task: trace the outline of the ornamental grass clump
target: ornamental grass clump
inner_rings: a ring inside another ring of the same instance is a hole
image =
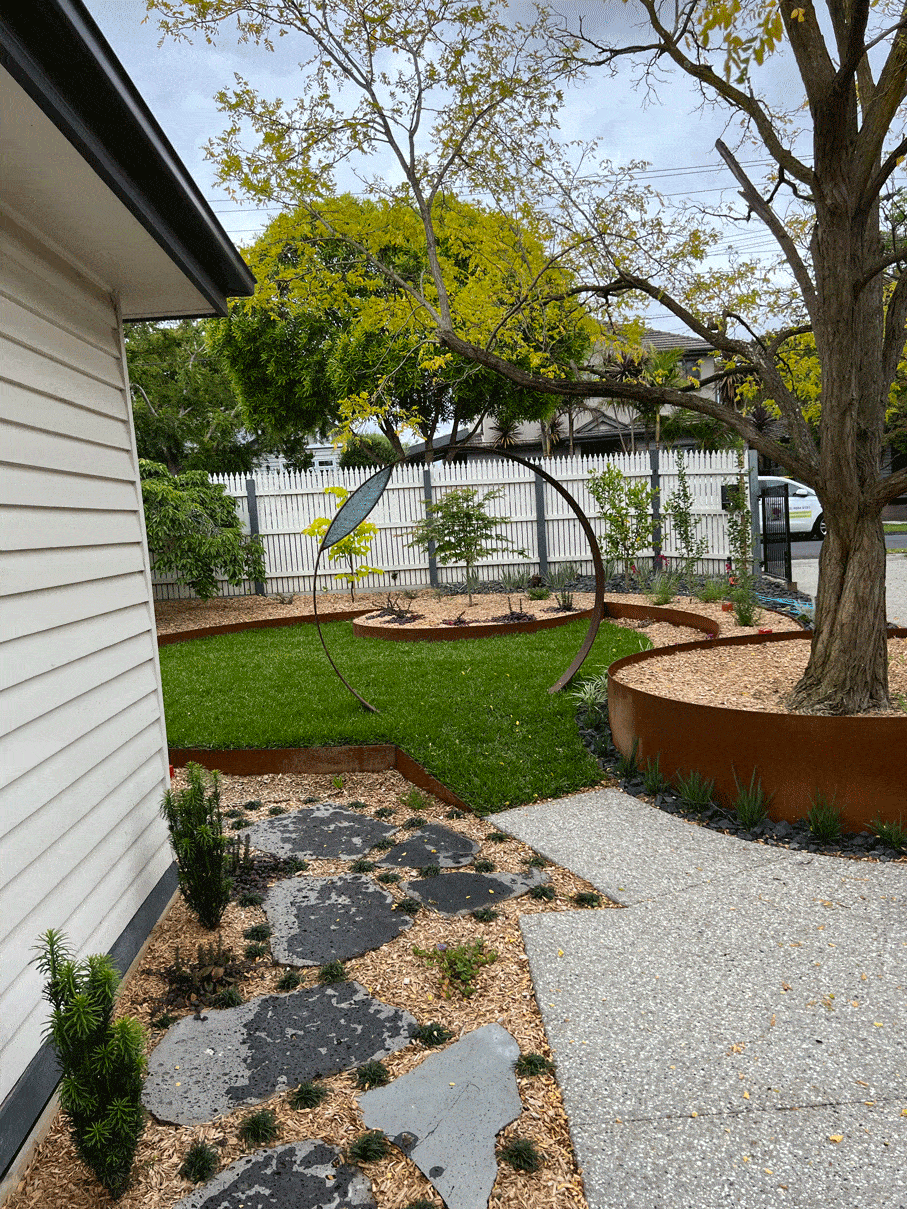
[[[528,1138],[514,1137],[498,1150],[498,1158],[506,1162],[516,1170],[527,1173],[533,1173],[539,1170],[543,1165],[542,1156],[534,1142]]]
[[[379,1161],[387,1156],[389,1152],[389,1145],[386,1135],[380,1130],[372,1130],[362,1134],[349,1145],[347,1153],[350,1161],[354,1163],[366,1163]]]
[[[267,1145],[276,1139],[280,1132],[280,1127],[273,1109],[261,1109],[248,1114],[241,1122],[238,1129],[238,1137],[247,1149]]]
[[[754,768],[749,786],[742,786],[734,773],[737,794],[734,805],[739,821],[747,830],[751,830],[766,819],[768,811],[768,800],[763,789],[761,781],[756,779],[756,772]]]
[[[898,820],[885,821],[878,817],[868,824],[870,829],[883,843],[897,851],[907,851],[907,824],[904,823],[903,816],[899,816]]]
[[[682,806],[701,814],[711,805],[714,791],[714,780],[703,777],[696,769],[685,775],[679,772],[676,776],[676,783]]]
[[[841,809],[836,804],[836,794],[830,800],[820,793],[816,793],[812,801],[806,817],[808,827],[814,837],[823,842],[830,842],[838,839],[842,832]]]
[[[232,883],[226,872],[227,846],[220,807],[219,779],[216,773],[207,774],[198,764],[189,763],[186,767],[187,787],[181,791],[169,791],[165,794],[161,808],[168,827],[178,869],[179,886],[182,896],[203,927],[212,930],[217,927],[229,901]]]
[[[292,1109],[299,1111],[315,1108],[321,1105],[328,1096],[328,1088],[314,1082],[302,1082],[290,1093],[289,1102]]]
[[[76,962],[61,931],[50,929],[42,936],[35,964],[46,979],[43,994],[53,1007],[47,1032],[58,1059],[62,1079],[60,1087],[61,1105],[69,1117],[73,1142],[78,1154],[113,1198],[118,1198],[128,1189],[137,1143],[145,1122],[140,1098],[145,1070],[144,1032],[138,1020],[127,1017],[112,1021],[116,990],[121,977],[108,955],[93,955]]]
[[[653,797],[663,792],[668,787],[669,783],[660,768],[660,753],[653,759],[647,761],[646,765],[642,770],[643,786],[646,794]]]
[[[179,1174],[185,1179],[192,1183],[203,1183],[209,1181],[218,1169],[219,1163],[219,1156],[214,1147],[202,1141],[196,1141],[189,1149],[179,1170]]]

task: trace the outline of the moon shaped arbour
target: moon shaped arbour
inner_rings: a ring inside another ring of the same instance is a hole
[[[325,643],[317,608],[317,577],[322,553],[347,536],[371,513],[386,489],[394,468],[393,464],[383,468],[368,479],[347,497],[333,519],[318,549],[313,577],[313,610],[320,641],[331,666],[340,680],[369,712],[380,712],[352,687],[336,666]],[[589,627],[578,652],[568,668],[549,689],[549,694],[561,691],[573,678],[585,660],[595,640],[604,612],[604,570],[597,540],[589,522],[570,493],[556,480],[537,465],[511,453],[498,450],[496,455],[515,462],[526,467],[552,487],[568,504],[576,516],[589,543],[595,573],[595,599]]]

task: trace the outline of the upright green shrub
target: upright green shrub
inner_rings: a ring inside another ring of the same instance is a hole
[[[613,464],[608,464],[601,473],[592,470],[587,488],[598,505],[606,525],[606,530],[601,542],[602,552],[605,557],[624,563],[624,590],[629,591],[630,568],[634,558],[652,543],[653,527],[651,508],[653,493],[645,482],[630,484]]]
[[[734,604],[735,619],[740,626],[750,626],[755,625],[758,611],[754,590],[752,563],[752,514],[748,503],[742,445],[737,449],[737,482],[729,492],[728,523],[733,570],[736,583],[729,595]]]
[[[47,1034],[57,1054],[62,1075],[61,1103],[70,1120],[72,1138],[79,1155],[114,1199],[122,1195],[128,1186],[138,1140],[145,1121],[140,1099],[145,1068],[143,1028],[135,1018],[111,1019],[120,975],[108,955],[94,955],[75,962],[62,932],[50,928],[41,939],[35,964],[46,979],[43,994],[53,1007]]]
[[[709,545],[708,537],[698,535],[700,519],[693,516],[694,501],[686,472],[684,454],[679,448],[676,453],[677,488],[668,499],[664,511],[671,520],[674,542],[679,552],[680,568],[687,592],[691,593],[696,562],[707,553]]]
[[[207,775],[199,765],[190,763],[185,767],[189,785],[182,791],[168,791],[163,798],[162,813],[167,823],[178,868],[179,884],[183,898],[205,928],[212,929],[217,927],[229,900],[232,884],[226,872],[228,841],[223,833],[223,823],[220,807],[219,781],[216,772]]]

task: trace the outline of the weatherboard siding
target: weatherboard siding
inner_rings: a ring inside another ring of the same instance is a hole
[[[79,954],[108,951],[170,866],[171,856],[158,806],[166,783],[166,747],[148,565],[119,319],[114,301],[36,239],[5,218],[0,221],[0,543],[3,554],[0,606],[0,1104],[40,1047],[48,1009],[41,997],[40,976],[31,962],[36,939],[50,927],[63,929]]]

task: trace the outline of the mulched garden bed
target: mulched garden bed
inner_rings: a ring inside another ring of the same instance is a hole
[[[437,1023],[452,1032],[452,1042],[484,1024],[499,1023],[513,1035],[522,1051],[556,1059],[549,1048],[536,1002],[518,923],[521,914],[578,909],[573,896],[594,890],[589,884],[558,866],[545,866],[555,897],[551,902],[526,896],[499,904],[497,919],[481,923],[470,917],[447,918],[423,909],[414,916],[412,927],[380,949],[345,963],[346,974],[382,1001],[411,1012],[421,1024]],[[252,854],[251,867],[240,875],[218,933],[205,932],[178,898],[154,931],[142,960],[122,992],[117,1013],[136,1016],[147,1028],[149,1053],[175,1018],[207,1009],[225,989],[237,989],[244,999],[275,992],[287,969],[265,955],[247,959],[245,932],[266,921],[261,906],[240,906],[237,895],[263,892],[265,887],[284,877],[322,877],[349,871],[349,861],[309,861],[305,871],[291,860]],[[396,771],[344,775],[340,789],[332,776],[221,777],[223,811],[236,813],[226,821],[240,839],[247,825],[310,802],[366,803],[356,809],[402,827],[419,802],[418,815],[480,842],[479,859],[492,862],[497,871],[525,874],[535,853],[509,836],[497,840],[493,822],[452,810],[444,803],[422,795]],[[535,1174],[521,1173],[503,1163],[488,1205],[496,1209],[588,1209],[558,1086],[552,1074],[517,1079],[524,1112],[498,1136],[501,1143],[515,1136],[532,1138],[544,1156],[544,1166]],[[195,1128],[162,1124],[150,1117],[139,1144],[132,1186],[117,1204],[124,1209],[168,1209],[194,1188],[178,1172],[191,1143],[202,1140],[218,1149],[221,1170],[247,1152],[237,1132],[247,1107]],[[76,1156],[64,1118],[59,1115],[6,1209],[101,1209],[113,1203]],[[358,1106],[354,1071],[322,1080],[330,1095],[319,1108],[296,1111],[282,1094],[264,1103],[276,1113],[280,1131],[275,1145],[313,1137],[344,1149],[366,1129]],[[387,1159],[363,1165],[380,1209],[399,1209],[420,1198],[442,1209],[437,1192],[404,1153],[393,1146]],[[473,998],[445,997],[436,969],[412,953],[480,939],[499,956],[481,971]],[[384,1060],[392,1079],[414,1069],[431,1050],[416,1042]],[[302,986],[316,985],[316,969],[295,969]],[[381,884],[397,899],[404,893],[395,882]],[[175,786],[184,784],[182,772],[176,772]],[[222,953],[198,950],[214,944]],[[401,869],[404,880],[419,873]],[[177,946],[180,954],[179,969],[174,969]]]

